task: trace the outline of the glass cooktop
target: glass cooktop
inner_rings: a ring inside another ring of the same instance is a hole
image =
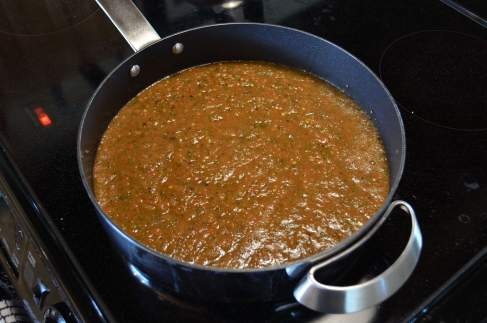
[[[447,322],[458,313],[470,311],[468,302],[457,308],[448,302],[449,317],[441,316],[448,293],[440,293],[458,271],[478,254],[487,243],[487,94],[487,30],[480,24],[441,1],[415,0],[406,2],[392,1],[325,0],[267,1],[254,0],[228,1],[141,0],[135,2],[161,36],[199,25],[237,21],[267,22],[301,29],[335,42],[365,62],[384,82],[398,102],[405,124],[407,139],[407,163],[397,197],[410,202],[416,210],[424,236],[424,249],[417,269],[399,292],[380,306],[356,314],[342,316],[317,314],[289,301],[276,304],[256,304],[221,306],[212,303],[194,304],[169,294],[154,294],[133,280],[128,268],[110,244],[82,187],[76,162],[76,137],[81,116],[91,95],[106,74],[131,53],[130,48],[93,1],[52,1],[33,4],[26,1],[0,1],[0,133],[2,141],[26,182],[32,189],[75,260],[77,269],[84,272],[96,291],[99,307],[121,322],[164,320],[168,322],[195,321],[309,322],[362,321],[396,322],[402,320],[441,317]],[[391,220],[372,242],[372,246],[348,276],[351,282],[378,272],[394,259],[403,242],[399,228],[403,223]],[[472,322],[487,315],[478,311]],[[466,285],[465,293],[476,291]]]

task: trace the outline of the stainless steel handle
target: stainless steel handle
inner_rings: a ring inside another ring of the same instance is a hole
[[[414,270],[419,259],[422,246],[422,235],[413,208],[407,203],[403,201],[393,201],[386,211],[385,217],[387,217],[396,206],[400,206],[403,210],[407,212],[411,219],[411,232],[407,243],[401,254],[393,264],[378,276],[366,282],[350,286],[336,286],[323,284],[318,282],[315,277],[315,273],[320,269],[326,266],[333,261],[335,257],[317,265],[313,266],[296,287],[294,291],[294,295],[297,301],[308,308],[325,313],[348,313],[360,311],[377,304],[381,303],[395,293],[406,281]]]
[[[97,3],[105,13],[135,52],[136,52],[161,39],[157,32],[153,28],[147,20],[131,0],[96,0]]]

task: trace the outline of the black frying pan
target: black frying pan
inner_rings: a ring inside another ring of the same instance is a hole
[[[186,297],[225,302],[252,301],[269,301],[294,296],[299,302],[313,309],[333,313],[353,312],[381,302],[390,296],[407,280],[417,263],[423,240],[413,210],[405,201],[391,201],[401,178],[405,159],[405,136],[401,117],[394,100],[381,82],[364,64],[347,52],[330,42],[307,33],[285,27],[252,23],[238,23],[207,26],[184,31],[161,40],[130,0],[118,1],[98,0],[99,3],[136,52],[112,71],[99,86],[90,101],[81,122],[78,141],[78,159],[81,176],[88,195],[93,203],[107,232],[127,261],[131,271],[138,280],[154,289],[169,289]],[[354,99],[369,115],[379,130],[385,146],[389,163],[391,184],[389,194],[383,206],[360,230],[331,249],[324,250],[308,258],[285,264],[258,269],[235,270],[209,267],[182,262],[147,248],[130,237],[108,218],[98,204],[92,190],[92,172],[97,146],[110,121],[125,104],[139,92],[159,79],[189,67],[223,60],[246,60],[269,61],[307,71],[326,79]],[[321,284],[315,278],[315,273],[319,270],[320,276],[335,275],[346,267],[385,220],[392,209],[399,205],[411,218],[411,231],[409,240],[403,252],[393,265],[376,278],[359,285],[340,287]]]

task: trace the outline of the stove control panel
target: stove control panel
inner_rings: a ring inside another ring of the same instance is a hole
[[[31,231],[25,215],[4,181],[0,176],[0,263],[9,276],[29,315],[37,322],[58,322],[63,323],[80,322],[73,310],[63,289],[59,284],[57,276],[52,267],[47,256]]]

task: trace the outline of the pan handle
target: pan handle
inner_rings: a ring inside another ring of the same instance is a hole
[[[422,246],[422,236],[414,210],[408,203],[399,200],[391,203],[385,213],[386,218],[396,206],[400,206],[410,217],[411,221],[411,232],[407,243],[401,254],[392,265],[379,275],[368,281],[356,285],[348,286],[340,286],[326,285],[318,282],[315,277],[317,271],[335,260],[335,257],[312,267],[298,284],[294,291],[294,296],[298,302],[307,307],[314,310],[326,313],[333,313],[340,314],[360,311],[382,302],[394,294],[406,281],[414,270],[419,259]]]
[[[105,13],[118,30],[128,43],[132,49],[136,52],[161,39],[157,32],[154,29],[133,2],[132,0],[96,0],[97,3]]]

